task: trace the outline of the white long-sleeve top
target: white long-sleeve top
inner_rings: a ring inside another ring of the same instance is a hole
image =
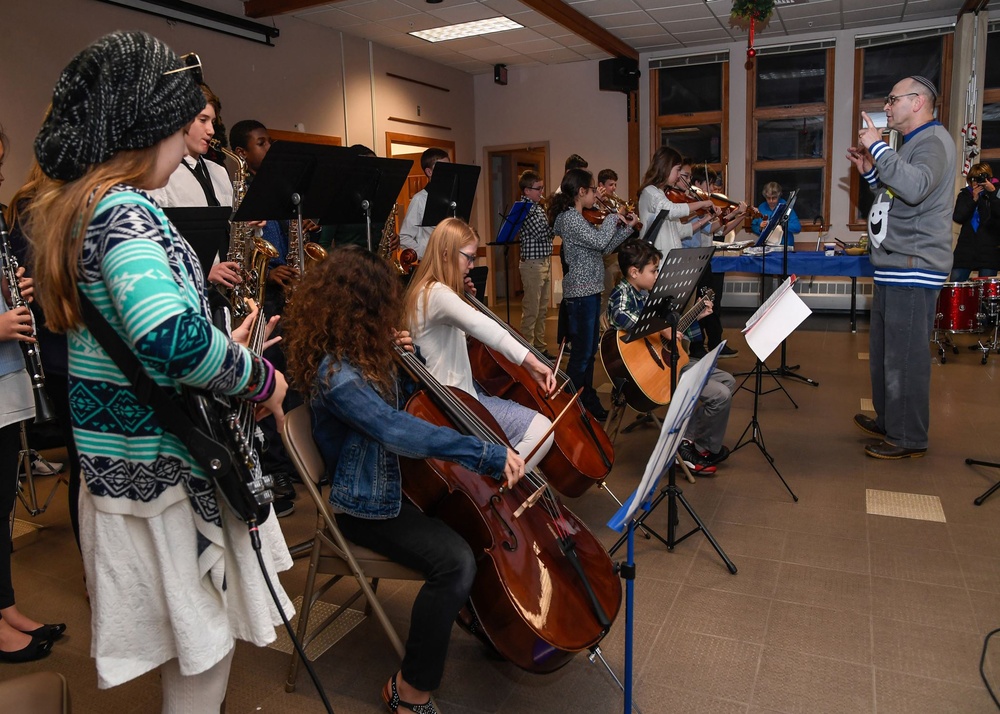
[[[668,215],[661,223],[656,236],[651,242],[665,255],[671,250],[682,247],[682,239],[692,237],[692,224],[683,223],[679,220],[690,215],[690,203],[675,203],[668,200],[662,190],[653,186],[646,186],[640,194],[638,204],[639,218],[644,226],[642,238],[649,240],[646,234],[650,225],[661,210],[668,210]]]
[[[418,259],[422,259],[426,250],[433,228],[421,226],[425,211],[428,194],[425,188],[412,197],[399,232],[400,246],[404,248],[411,248],[416,251]]]
[[[451,289],[439,283],[435,283],[430,286],[425,315],[423,295],[418,298],[415,323],[410,326],[414,343],[418,346],[430,372],[441,384],[457,387],[476,397],[466,338],[466,333],[499,352],[516,364],[522,364],[529,350],[515,339],[497,323],[467,303]]]

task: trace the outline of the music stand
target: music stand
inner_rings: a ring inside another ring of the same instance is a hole
[[[413,160],[362,156],[356,158],[350,168],[350,181],[332,199],[320,220],[320,224],[365,224],[368,249],[374,253],[378,247],[372,236],[372,223],[383,224],[387,219],[407,179]]]
[[[787,205],[779,220],[783,230],[782,261],[782,281],[789,276],[788,265],[788,242],[791,235],[788,229],[788,223],[798,195],[798,190],[792,190]],[[801,365],[787,365],[786,361],[787,353],[787,342],[782,340],[780,354],[780,364],[775,373],[778,377],[786,377],[796,379],[815,387],[819,386],[818,382],[812,379],[796,373]],[[778,213],[777,208],[771,218]],[[767,228],[771,227],[770,221]]]
[[[769,454],[764,443],[758,415],[759,402],[764,361],[773,351],[811,312],[792,288],[796,276],[790,276],[758,309],[748,321],[743,331],[746,336],[747,344],[757,357],[754,369],[751,373],[755,376],[754,400],[751,419],[733,448],[732,453],[751,443],[756,445],[796,503],[798,499],[776,467],[774,458]],[[751,437],[744,441],[749,432]]]
[[[624,714],[631,714],[632,705],[633,664],[634,586],[636,571],[634,553],[634,531],[663,497],[662,492],[651,504],[650,499],[666,472],[672,479],[676,461],[676,454],[683,435],[697,406],[700,394],[712,371],[725,341],[686,371],[676,384],[660,434],[637,488],[606,525],[619,532],[626,530],[619,542],[627,542],[626,561],[619,564],[619,572],[626,585],[626,610],[624,666]],[[640,508],[647,509],[637,520],[634,513]],[[718,546],[706,529],[705,533],[718,551]],[[737,571],[726,558],[732,573]]]
[[[500,213],[502,221],[495,240],[486,244],[492,247],[502,247],[503,251],[506,305],[507,323],[510,326],[510,305],[511,299],[509,281],[508,254],[510,245],[519,244],[517,238],[524,223],[534,204],[533,202],[525,200],[519,200],[512,205],[506,214]]]
[[[657,280],[635,325],[623,339],[627,342],[635,341],[667,327],[671,327],[670,372],[672,409],[677,382],[678,337],[676,327],[678,310],[687,304],[705,267],[714,251],[712,247],[671,250],[663,260]],[[704,533],[731,573],[735,574],[738,570],[722,549],[676,485],[676,465],[671,461],[668,471],[668,483],[642,516],[635,520],[635,526],[643,526],[644,531],[660,540],[671,551],[679,543],[700,530]],[[665,498],[668,502],[668,537],[664,538],[644,522]],[[682,536],[676,537],[676,526],[679,520],[677,506],[678,500],[697,526]],[[622,536],[608,551],[613,554],[626,540],[628,536]],[[714,363],[723,342],[712,352]],[[702,367],[699,361],[694,367]]]
[[[427,227],[435,226],[447,217],[458,217],[469,223],[481,167],[474,165],[459,164],[440,160],[435,166],[432,176],[426,187],[427,201],[421,225]]]
[[[228,253],[229,219],[233,210],[228,206],[217,206],[215,207],[185,207],[163,208],[164,212],[181,236],[191,245],[197,255],[205,276],[209,274],[218,254],[220,260],[225,260]]]

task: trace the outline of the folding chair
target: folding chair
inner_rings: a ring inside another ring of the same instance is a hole
[[[302,405],[286,414],[282,437],[288,454],[317,509],[317,525],[310,556],[306,583],[299,615],[297,636],[304,650],[320,633],[348,611],[349,607],[363,596],[366,601],[364,616],[341,635],[347,634],[373,612],[400,658],[404,656],[404,646],[376,596],[378,579],[424,580],[421,573],[402,566],[369,549],[349,543],[339,529],[321,493],[319,484],[325,473],[323,460],[312,438],[309,405]],[[329,589],[345,577],[354,577],[359,588],[338,605],[336,611],[310,630],[308,626],[312,607]],[[285,688],[287,692],[294,692],[299,663],[297,652],[293,649]],[[317,588],[317,575],[332,576]]]

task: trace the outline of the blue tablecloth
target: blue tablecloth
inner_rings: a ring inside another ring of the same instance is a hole
[[[873,271],[868,255],[856,256],[841,255],[835,256],[826,256],[822,252],[809,252],[788,253],[788,274],[816,276],[873,277]],[[761,273],[761,256],[754,256],[717,254],[711,259],[712,271],[719,273],[726,272]],[[779,251],[765,255],[766,263],[764,273],[768,275],[782,275],[782,255]]]

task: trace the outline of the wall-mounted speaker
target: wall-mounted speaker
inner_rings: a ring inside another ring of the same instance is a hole
[[[640,73],[637,60],[624,57],[617,57],[612,59],[602,60],[599,64],[599,88],[603,91],[614,91],[629,92],[638,90]]]

